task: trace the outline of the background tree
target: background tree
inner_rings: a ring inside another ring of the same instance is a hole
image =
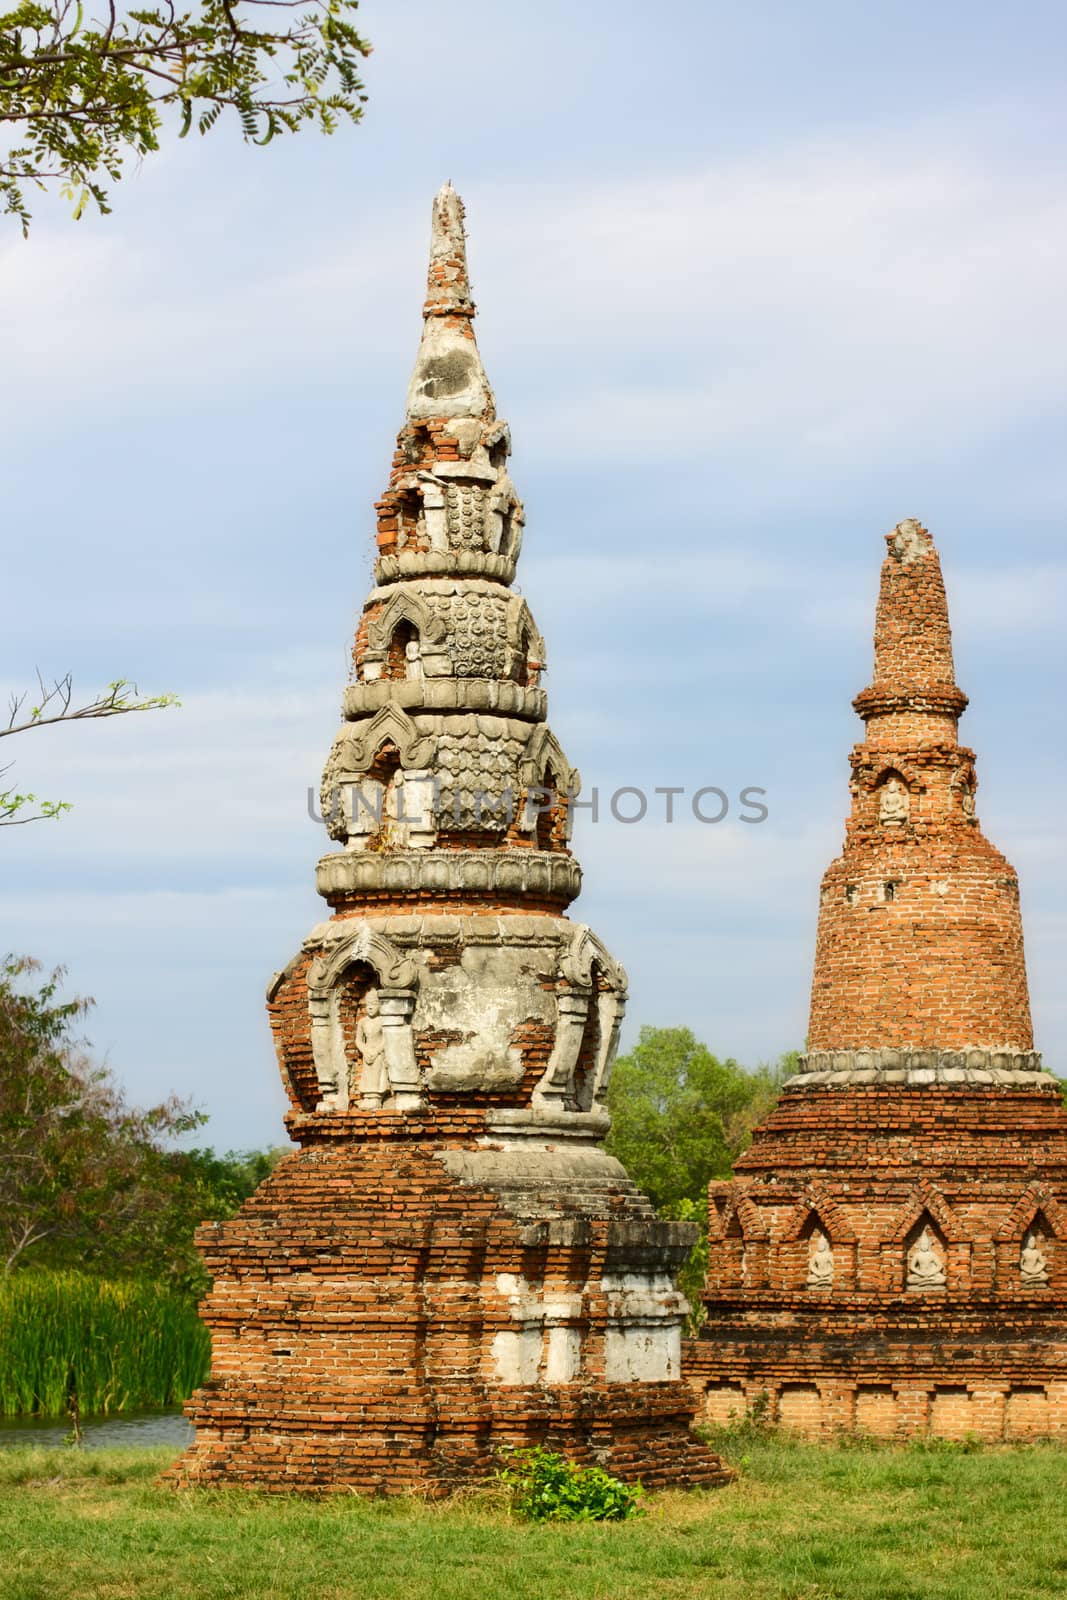
[[[754,1125],[774,1103],[781,1080],[777,1069],[762,1067],[751,1073],[732,1059],[720,1060],[687,1029],[642,1027],[636,1047],[615,1062],[607,1097],[613,1125],[606,1144],[660,1211],[683,1200],[700,1201],[711,1179],[730,1177],[733,1160],[748,1143]]]
[[[72,675],[68,674],[49,685],[38,675],[39,703],[27,705],[27,693],[10,696],[7,723],[0,726],[0,739],[58,723],[109,717],[164,708],[180,703],[175,695],[141,696],[136,685],[123,679],[112,682],[102,694],[80,706],[74,704]],[[21,793],[12,788],[0,790],[0,826],[18,825],[60,815],[71,808],[69,802],[41,800],[32,792]],[[12,769],[10,764],[0,767],[0,781]]]
[[[140,9],[119,9],[113,0],[99,0],[100,15],[88,15],[84,0],[25,0],[0,18],[0,120],[12,128],[12,144],[0,158],[0,197],[26,233],[30,218],[25,189],[57,184],[79,218],[90,199],[102,213],[110,210],[103,179],[118,180],[130,153],[139,158],[158,149],[165,116],[172,112],[177,136],[184,137],[194,125],[205,135],[226,111],[232,112],[245,140],[266,146],[277,135],[310,126],[329,135],[344,121],[358,122],[366,98],[358,70],[371,48],[356,32],[353,19],[359,0],[200,0],[193,10],[177,11],[172,0]]]
[[[78,1267],[112,1275],[142,1274],[166,1280],[193,1293],[201,1290],[206,1281],[193,1244],[193,1230],[202,1219],[232,1215],[282,1152],[216,1154],[206,1149],[177,1150],[171,1142],[203,1125],[207,1118],[174,1096],[149,1110],[130,1107],[109,1070],[91,1062],[76,1031],[92,1003],[84,999],[59,1000],[60,971],[41,979],[33,962],[8,958],[0,967],[0,1272],[9,1273],[17,1266]]]
[[[697,1223],[698,1239],[679,1281],[691,1304],[691,1329],[698,1327],[702,1316],[699,1300],[707,1269],[708,1185],[711,1180],[730,1178],[734,1160],[750,1142],[753,1129],[775,1105],[782,1083],[796,1068],[797,1051],[784,1055],[777,1064],[748,1071],[732,1059],[719,1060],[685,1028],[658,1029],[645,1026],[634,1049],[616,1061],[609,1087],[608,1102],[613,1124],[606,1145],[649,1196],[661,1217]]]

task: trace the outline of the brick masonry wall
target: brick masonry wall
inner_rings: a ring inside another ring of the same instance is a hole
[[[687,1342],[683,1363],[708,1421],[722,1421],[728,1409],[742,1411],[764,1393],[781,1422],[815,1436],[850,1428],[881,1434],[975,1434],[986,1439],[1067,1434],[1067,1114],[1055,1089],[913,1089],[880,1087],[788,1091],[739,1162],[736,1182],[711,1186],[711,1263],[705,1297],[707,1318],[698,1340]],[[929,1228],[946,1260],[945,1288],[906,1288],[907,1254],[922,1229]],[[1024,1284],[1019,1264],[1024,1242],[1036,1224],[1043,1238],[1049,1281],[1040,1287]],[[831,1241],[835,1271],[829,1288],[808,1285],[810,1238],[815,1226]]]

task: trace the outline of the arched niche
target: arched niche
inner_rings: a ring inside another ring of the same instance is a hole
[[[383,936],[365,925],[355,933],[318,955],[308,972],[308,996],[313,1062],[321,1096],[315,1110],[339,1112],[385,1108],[401,1111],[418,1109],[425,1103],[415,1055],[412,1027],[418,980],[416,965]]]
[[[533,1094],[534,1105],[573,1111],[591,1111],[604,1104],[627,999],[626,973],[587,926],[577,928],[570,944],[560,958],[556,988],[557,1022],[552,1054]]]
[[[401,679],[415,675],[410,670],[412,660],[405,647],[416,640],[418,644],[418,668],[420,676],[435,677],[451,675],[451,662],[447,648],[447,631],[444,623],[430,603],[416,589],[403,589],[391,597],[374,619],[368,624],[366,644],[363,654],[363,678],[369,680],[380,678]]]

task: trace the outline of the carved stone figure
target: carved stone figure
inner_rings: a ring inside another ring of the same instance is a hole
[[[815,1229],[809,1242],[809,1252],[807,1282],[809,1287],[818,1288],[827,1288],[832,1285],[834,1274],[834,1256],[829,1240],[821,1230]]]
[[[423,670],[421,654],[421,643],[417,637],[408,641],[405,646],[405,672],[408,680],[421,680],[423,676]]]
[[[1034,1228],[1025,1236],[1019,1264],[1021,1282],[1027,1286],[1038,1286],[1047,1284],[1049,1280],[1049,1272],[1047,1258],[1043,1246],[1045,1242],[1040,1232]]]
[[[879,799],[879,822],[893,824],[906,822],[910,814],[910,796],[906,787],[899,778],[892,777],[882,786]]]
[[[925,1227],[909,1253],[907,1265],[907,1288],[912,1289],[944,1288],[947,1281],[944,1261],[936,1239],[932,1237],[929,1229]]]
[[[380,1013],[380,1003],[377,989],[371,987],[364,997],[364,1013],[356,1026],[355,1043],[361,1059],[359,1082],[360,1099],[364,1106],[381,1105],[389,1093],[389,1087],[383,1026]]]

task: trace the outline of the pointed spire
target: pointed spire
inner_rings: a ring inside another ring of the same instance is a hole
[[[422,339],[407,396],[407,416],[412,421],[465,417],[490,420],[496,415],[494,398],[476,345],[472,323],[476,308],[471,297],[466,255],[463,202],[447,182],[435,197],[432,214],[431,243]]]
[[[457,315],[474,316],[475,308],[471,295],[467,264],[463,202],[453,189],[450,182],[445,182],[433,201],[430,256],[424,316]]]
[[[901,686],[916,684],[955,684],[955,677],[947,600],[937,551],[928,530],[915,519],[905,519],[886,536],[888,552],[882,568],[880,594],[876,618],[874,682]]]
[[[916,711],[955,718],[966,707],[967,698],[956,685],[947,599],[938,554],[928,530],[917,519],[904,519],[886,537],[888,551],[882,567],[879,598],[876,615],[873,683],[854,700],[855,709],[868,720],[885,712]]]

